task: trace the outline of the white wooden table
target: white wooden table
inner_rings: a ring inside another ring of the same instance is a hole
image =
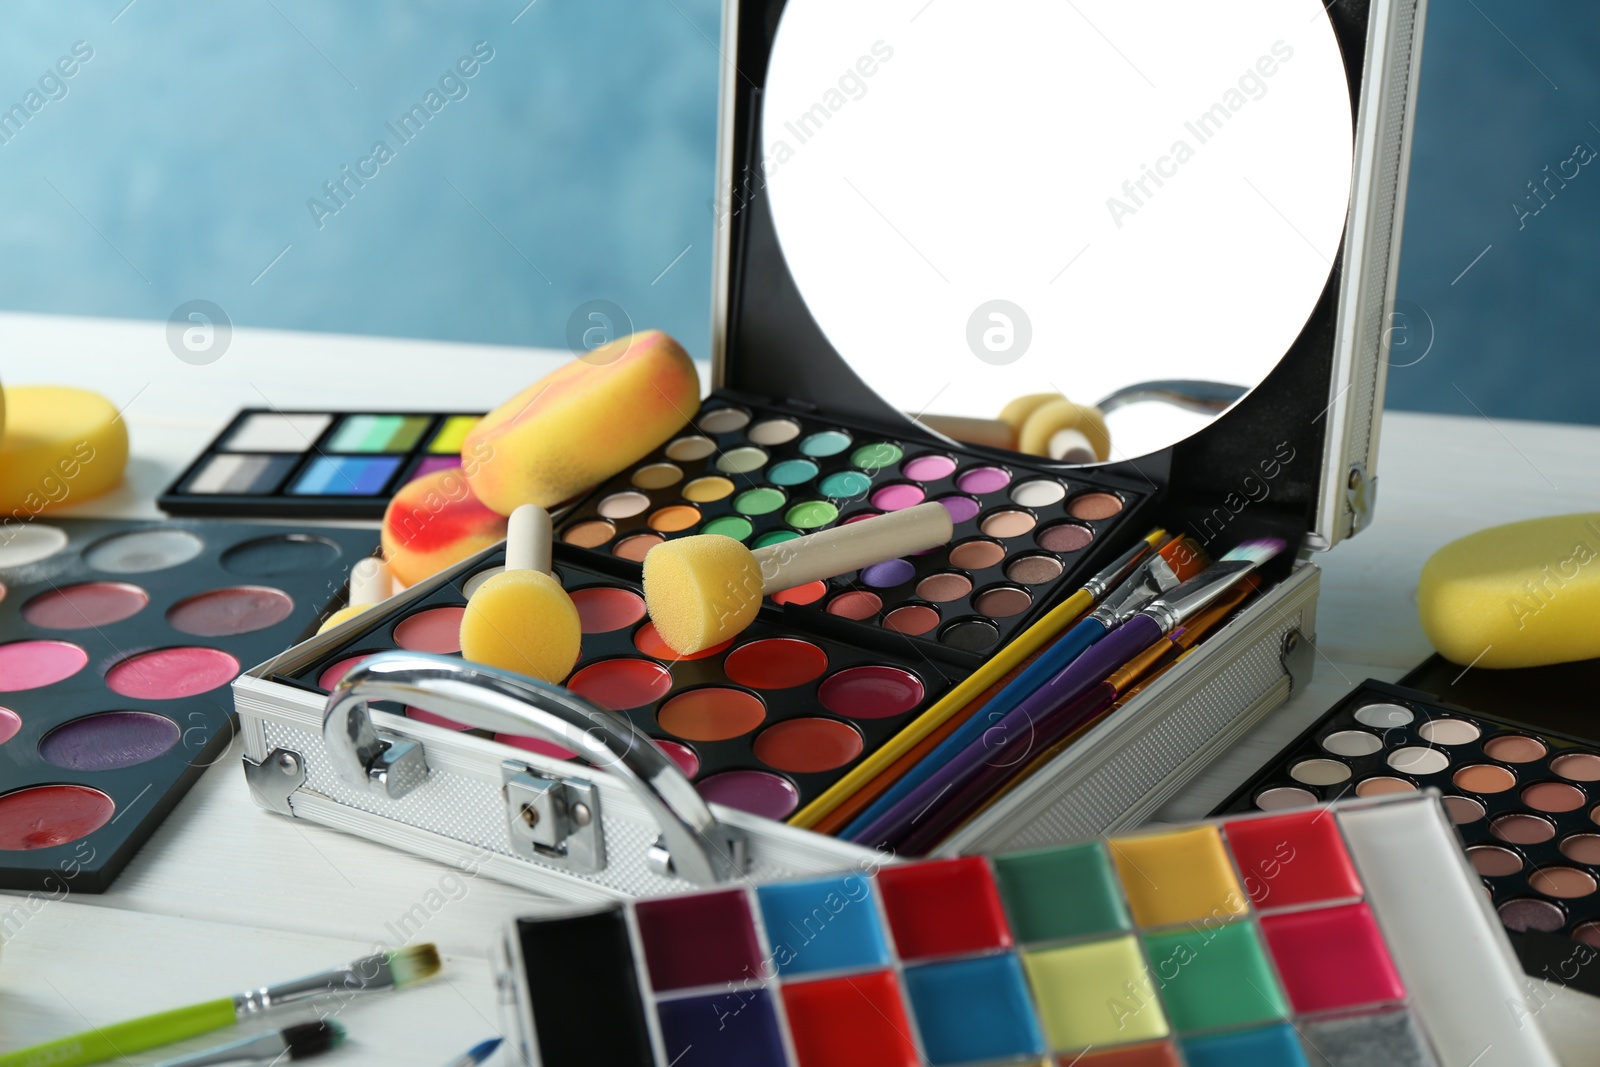
[[[449,869],[324,829],[265,814],[248,797],[236,750],[206,774],[107,893],[54,899],[0,894],[0,925],[14,906],[0,963],[0,1049],[316,971],[398,941],[396,929],[437,943],[447,959],[443,979],[400,994],[352,1002],[342,1010],[351,1044],[329,1063],[418,1067],[444,1063],[499,1030],[487,951],[505,918],[552,906],[528,893],[482,879],[455,880]],[[1347,690],[1367,677],[1395,680],[1430,653],[1414,613],[1416,578],[1424,559],[1442,543],[1481,527],[1527,517],[1597,508],[1600,491],[1600,429],[1392,413],[1384,419],[1377,518],[1371,529],[1317,561],[1324,566],[1315,681],[1168,805],[1165,817],[1202,816]],[[154,497],[240,407],[430,407],[466,410],[494,405],[566,357],[563,353],[240,330],[223,358],[207,367],[184,364],[167,349],[164,324],[0,315],[0,383],[54,382],[94,387],[125,408],[135,456],[121,489],[64,513],[157,517]],[[1538,983],[1547,1005],[1538,1017],[1569,1065],[1600,1064],[1600,1000]]]

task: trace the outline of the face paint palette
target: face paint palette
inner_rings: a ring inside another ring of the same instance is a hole
[[[240,411],[194,463],[158,498],[158,505],[169,514],[268,517],[381,519],[389,498],[401,485],[438,470],[461,466],[464,438],[481,416],[477,414],[247,410]]]
[[[1440,702],[1419,691],[1369,680],[1291,744],[1224,805],[1225,810],[1285,810],[1343,797],[1439,789],[1467,854],[1528,972],[1600,995],[1600,745]]]
[[[731,536],[756,549],[813,532],[936,499],[950,512],[956,530],[949,546],[877,563],[858,572],[779,593],[770,599],[794,613],[829,618],[853,631],[869,630],[904,638],[922,654],[973,667],[1087,579],[1094,563],[1124,548],[1154,490],[1147,484],[1097,471],[1032,468],[1019,455],[1001,461],[717,394],[681,434],[579,503],[561,522],[556,537],[567,544],[633,563],[666,538],[709,533]]]
[[[225,753],[234,733],[231,682],[240,672],[289,646],[313,629],[345,582],[348,567],[376,548],[376,533],[329,528],[308,534],[270,526],[82,520],[40,520],[0,527],[0,888],[103,892],[200,774]]]
[[[943,694],[954,681],[934,665],[891,646],[876,652],[819,634],[787,629],[761,618],[733,640],[691,657],[678,657],[661,640],[647,618],[638,580],[625,563],[594,559],[568,545],[556,545],[555,574],[577,607],[583,630],[581,659],[563,685],[602,708],[620,713],[670,755],[707,800],[774,819],[786,819]],[[353,667],[375,653],[397,649],[458,656],[459,627],[468,597],[481,581],[500,571],[504,556],[497,550],[456,579],[394,608],[374,612],[363,628],[293,675],[275,675],[272,680],[320,693],[328,691]],[[572,752],[532,738],[493,734],[501,742],[561,759],[572,759]],[[427,712],[395,709],[434,726],[459,727]]]
[[[527,1062],[550,1067],[584,1064],[773,1067],[903,1067],[1023,1063],[1096,1067],[1368,1067],[1372,1064],[1462,1066],[1553,1064],[1555,1060],[1525,1013],[1509,947],[1482,901],[1437,800],[1418,796],[1352,802],[1300,812],[1240,817],[1025,853],[895,864],[875,854],[854,871],[797,881],[733,887],[512,922],[503,946],[505,1030]],[[597,1027],[582,1005],[607,1004],[607,1026]]]

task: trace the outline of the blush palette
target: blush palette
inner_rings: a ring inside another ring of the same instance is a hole
[[[801,881],[734,887],[513,922],[503,946],[504,988],[515,989],[505,1029],[526,1062],[552,1067],[594,1063],[688,1067],[903,1067],[1024,1063],[1087,1067],[1367,1067],[1375,1063],[1453,1067],[1555,1063],[1536,1028],[1519,1011],[1520,985],[1504,935],[1485,909],[1436,799],[1417,796],[1352,802],[1301,812],[1240,817],[1025,853],[896,864],[874,856],[856,871]],[[604,1028],[582,1005],[607,1004]]]
[[[173,515],[381,519],[389,498],[404,484],[438,470],[459,466],[464,439],[480,418],[479,414],[295,411],[247,408],[238,414],[190,467],[157,500],[159,507]]]
[[[270,526],[82,520],[37,520],[0,529],[0,888],[103,892],[200,774],[226,752],[234,732],[230,684],[241,671],[275,654],[313,629],[344,583],[348,567],[377,547],[373,532],[331,529],[306,534]]]
[[[855,630],[869,629],[905,638],[923,654],[972,667],[1008,641],[1089,576],[1091,564],[1127,545],[1128,532],[1153,494],[1150,486],[1096,471],[1074,471],[1068,475],[1009,459],[1004,462],[718,394],[707,402],[691,425],[660,449],[585,498],[562,520],[556,537],[570,545],[638,564],[651,547],[670,537],[707,533],[726,534],[758,549],[822,529],[936,499],[949,510],[956,529],[950,546],[878,563],[850,575],[781,592],[770,599],[808,615],[827,616]]]
[[[1284,810],[1347,796],[1372,796],[1437,788],[1485,889],[1529,973],[1600,993],[1600,745],[1446,704],[1415,690],[1369,680],[1299,737],[1224,805],[1224,811]]]
[[[690,657],[680,657],[663,643],[647,617],[635,568],[557,544],[554,573],[576,605],[582,624],[582,656],[564,685],[602,708],[620,713],[664,749],[693,780],[705,799],[774,819],[783,819],[811,800],[943,694],[953,682],[946,672],[893,646],[874,652],[826,635],[787,629],[764,617],[729,642]],[[273,679],[317,692],[329,692],[352,667],[377,653],[396,649],[458,656],[460,623],[467,599],[478,583],[502,568],[503,552],[497,549],[427,595],[362,617],[366,624],[306,668]],[[572,759],[572,752],[532,738],[498,735],[495,740],[557,758]],[[459,729],[458,725],[417,709],[403,713],[436,726]]]

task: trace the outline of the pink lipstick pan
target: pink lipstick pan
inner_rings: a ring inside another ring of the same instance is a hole
[[[374,533],[330,528],[313,534],[266,526],[97,520],[39,520],[0,526],[0,889],[102,892],[202,772],[226,752],[235,724],[230,684],[238,674],[312,632],[352,564],[375,549]]]

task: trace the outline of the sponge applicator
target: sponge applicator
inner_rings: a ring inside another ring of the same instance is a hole
[[[649,613],[662,640],[679,654],[688,655],[711,647],[741,633],[755,618],[764,595],[843,574],[908,553],[923,551],[947,543],[954,532],[950,516],[943,504],[930,502],[751,551],[734,538],[713,534],[693,536],[666,541],[649,550],[643,564],[644,595]]]
[[[121,480],[128,460],[129,444],[126,424],[111,401],[91,391],[59,386],[10,386],[5,393],[4,435],[0,439],[0,510],[22,519],[50,508],[91,498],[114,488]]]
[[[1451,662],[1489,668],[1531,667],[1600,657],[1600,629],[1594,622],[1600,615],[1600,512],[1541,518],[1494,527],[1471,534],[1439,549],[1424,565],[1419,582],[1418,605],[1421,624],[1432,645]]]
[[[376,557],[366,557],[352,567],[346,606],[334,612],[322,623],[317,632],[322,633],[364,613],[393,594],[393,580],[388,566],[383,560]]]
[[[475,496],[462,468],[448,468],[418,478],[399,489],[386,507],[381,534],[384,553],[397,580],[404,586],[412,586],[506,538],[506,517],[486,506]]]
[[[550,572],[552,528],[548,512],[534,505],[525,505],[514,510],[508,524],[505,570],[487,579],[473,592],[461,620],[460,639],[463,657],[469,661],[520,673],[542,681],[559,682],[571,672],[580,655],[581,622],[575,605]]]

